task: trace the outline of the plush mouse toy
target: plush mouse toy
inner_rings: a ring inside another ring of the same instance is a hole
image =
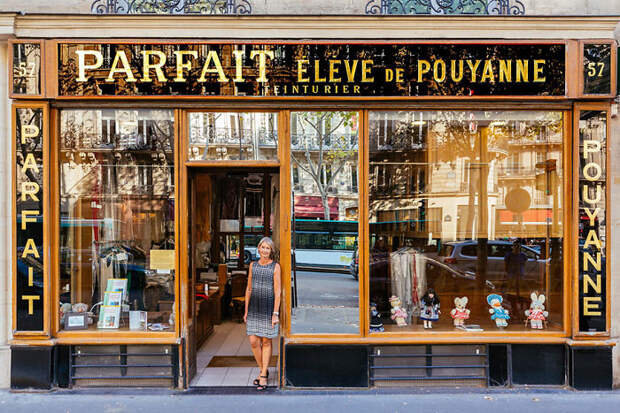
[[[505,327],[508,325],[507,320],[510,319],[508,310],[502,307],[503,298],[497,294],[491,294],[487,296],[487,301],[491,308],[489,311],[492,315],[490,319],[495,320],[497,327]]]
[[[391,296],[389,300],[392,307],[391,310],[391,319],[394,320],[399,327],[405,326],[406,324],[407,313],[401,306],[401,299],[396,296]]]
[[[468,301],[468,297],[463,297],[461,298],[457,297],[454,299],[455,307],[457,308],[452,309],[450,313],[454,321],[454,325],[455,327],[464,325],[464,320],[468,319],[470,314],[470,310],[466,308]]]
[[[543,294],[539,295],[535,291],[531,295],[532,302],[529,309],[524,312],[530,322],[531,329],[543,329],[543,323],[548,315],[548,313],[545,309],[544,303],[546,298]]]

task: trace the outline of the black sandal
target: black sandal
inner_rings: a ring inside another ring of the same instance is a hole
[[[259,383],[256,388],[258,390],[256,391],[261,391],[265,390],[268,386],[268,383],[264,384],[265,385],[260,384],[260,380]],[[269,377],[267,376],[260,376],[258,377],[266,379]]]
[[[259,378],[258,378],[253,381],[254,386],[258,386],[260,385],[260,381]],[[268,379],[269,375],[269,371],[268,370],[266,376]]]

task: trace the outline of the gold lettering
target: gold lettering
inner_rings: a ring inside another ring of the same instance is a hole
[[[39,169],[35,158],[33,153],[28,153],[22,167],[22,172],[25,172],[24,173],[29,169],[37,173],[39,173]]]
[[[143,56],[143,77],[142,82],[151,82],[152,80],[150,77],[150,70],[154,68],[158,82],[167,82],[167,79],[164,74],[162,68],[166,61],[166,56],[164,52],[153,50],[140,51]],[[157,56],[158,60],[157,63],[151,63],[150,56]]]
[[[444,61],[445,60],[439,59],[434,62],[433,68],[433,72],[434,80],[437,82],[441,83],[445,81],[446,77],[446,65]],[[440,70],[441,72],[441,76],[437,75]]]
[[[125,73],[127,82],[135,82],[137,81],[132,72],[126,55],[124,50],[120,50],[116,52],[111,68],[105,81],[108,82],[115,82],[113,75],[119,72]],[[121,67],[119,68],[118,66],[120,61]]]
[[[467,62],[471,72],[471,82],[476,84],[477,70],[481,62],[481,60],[477,59],[473,65],[472,62],[469,58]]]
[[[37,210],[22,210],[21,219],[21,230],[26,230],[27,226],[27,223],[35,223],[37,222],[37,218],[31,218],[28,216],[38,216],[40,212]]]
[[[218,73],[218,82],[226,82],[229,80],[225,75],[218,55],[215,50],[210,50],[207,55],[200,77],[197,82],[206,82],[206,73]],[[209,68],[212,62],[215,67],[213,68]]]
[[[259,77],[255,80],[262,83],[267,82],[266,73],[266,57],[269,57],[270,59],[274,59],[274,52],[270,50],[252,50],[249,57],[253,60],[255,56],[259,55]]]
[[[583,159],[587,159],[589,153],[594,154],[595,154],[601,151],[601,142],[597,140],[584,140],[583,143]]]
[[[386,68],[385,71],[385,80],[386,82],[390,82],[392,81],[394,77],[394,73],[392,69]]]
[[[336,76],[338,73],[339,69],[337,65],[341,64],[341,60],[330,60],[329,63],[329,81],[337,83],[341,82],[341,78]]]
[[[404,69],[402,68],[397,68],[396,71],[396,82],[399,83],[404,82]]]
[[[528,60],[524,59],[520,59],[516,60],[517,67],[516,68],[516,82],[528,82],[529,75],[528,70],[528,64],[529,64]]]
[[[592,162],[590,162],[583,167],[583,174],[587,181],[594,181],[598,180],[601,176],[602,174],[602,170],[600,165],[596,163]],[[594,167],[595,173],[594,175],[590,175],[590,169]]]
[[[235,76],[233,80],[233,82],[244,82],[243,74],[242,69],[243,50],[233,50],[232,53],[235,59]]]
[[[511,82],[512,80],[512,59],[508,59],[506,60],[503,59],[499,60],[499,82]]]
[[[33,281],[34,275],[34,271],[33,267],[28,267],[28,286],[30,286],[30,287],[34,285]]]
[[[459,74],[460,75],[456,76],[456,64],[455,66],[456,61],[455,60],[451,60],[451,77],[454,82],[459,82],[462,80],[464,73],[463,69],[464,65],[463,60],[458,60],[459,66]]]
[[[33,239],[29,238],[26,242],[22,255],[22,258],[26,258],[29,256],[27,255],[32,255],[36,258],[40,258],[37,248]]]
[[[362,63],[362,77],[361,82],[365,83],[372,82],[374,81],[374,77],[368,77],[368,75],[370,75],[372,70],[372,66],[374,62],[374,61],[369,59],[367,60],[363,60]]]
[[[309,78],[307,77],[303,77],[303,75],[307,73],[307,67],[303,66],[309,64],[309,60],[302,59],[297,61],[297,66],[298,82],[309,82]]]
[[[542,74],[544,67],[538,65],[544,65],[546,61],[544,60],[546,59],[535,59],[534,62],[534,77],[533,82],[545,82],[546,78],[547,77],[541,77],[540,75]]]
[[[590,187],[586,185],[585,184],[582,188],[582,196],[583,200],[587,203],[594,204],[600,201],[602,192],[600,183],[596,187],[596,194],[594,199],[589,198],[589,191]]]
[[[326,78],[325,77],[321,78],[320,75],[320,60],[318,59],[315,60],[314,71],[315,75],[314,77],[314,81],[317,82],[326,82]]]
[[[40,187],[37,182],[22,182],[21,187],[21,199],[22,201],[26,201],[28,196],[34,201],[38,202],[39,198],[37,196],[38,191],[39,193]]]
[[[34,312],[34,301],[39,300],[40,300],[40,296],[32,295],[22,295],[22,299],[28,301],[28,314],[33,316]]]
[[[601,253],[597,252],[595,261],[589,252],[584,252],[583,257],[583,270],[588,272],[590,263],[593,266],[596,271],[601,271]]]
[[[491,61],[489,60],[485,60],[482,77],[481,76],[481,81],[482,83],[488,81],[490,81],[490,83],[494,83],[495,82],[494,73]]]
[[[176,58],[176,77],[172,80],[175,82],[185,82],[186,80],[184,76],[184,70],[191,70],[192,66],[191,62],[184,62],[184,56],[190,56],[197,60],[198,56],[198,51],[190,51],[184,50],[182,51],[173,51]]]
[[[359,94],[360,92],[360,86],[358,85],[354,85],[353,90],[355,94]]]
[[[22,145],[27,143],[26,139],[34,138],[38,136],[40,131],[39,127],[35,125],[27,124],[25,124],[21,126],[21,141]]]
[[[352,64],[351,66],[351,61],[347,60],[344,61],[346,74],[347,74],[347,80],[349,83],[353,83],[355,79],[356,68],[357,68],[358,63],[358,59],[354,59]]]
[[[596,283],[589,274],[583,274],[583,293],[588,295],[589,291],[589,287],[591,286],[595,293],[601,294],[602,292],[602,278],[600,274],[596,274]]]
[[[583,248],[585,249],[592,245],[596,246],[598,250],[602,250],[602,246],[600,241],[598,238],[596,230],[592,229],[590,231],[589,229]]]
[[[417,81],[418,83],[422,82],[423,76],[425,74],[429,72],[431,67],[430,62],[426,60],[422,59],[418,60],[418,68],[417,70],[418,74]]]
[[[603,301],[601,297],[583,297],[583,315],[588,316],[598,316],[602,315],[601,311],[594,311],[600,308],[600,305],[595,303]]]
[[[586,214],[588,215],[589,219],[589,224],[590,226],[594,226],[594,221],[596,217],[600,210],[601,209],[597,207],[594,211],[595,212],[591,212],[589,208],[585,208]]]
[[[88,79],[85,74],[87,69],[92,70],[99,68],[103,63],[103,56],[101,52],[93,50],[76,50],[76,54],[78,55],[78,76],[76,79],[77,82],[84,82]],[[90,55],[95,57],[95,62],[91,65],[85,65],[85,55]]]

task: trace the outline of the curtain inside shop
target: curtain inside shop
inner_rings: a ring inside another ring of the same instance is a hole
[[[563,112],[529,111],[428,111],[424,112],[386,111],[370,112],[369,123],[370,138],[369,195],[369,270],[370,332],[445,331],[536,331],[562,329],[564,210],[563,185],[565,178],[563,167]]]
[[[61,329],[124,329],[158,331],[174,330],[174,239],[174,119],[172,110],[90,110],[63,110],[61,114],[60,137],[60,300]],[[87,325],[83,326],[73,321],[76,313],[87,313]]]

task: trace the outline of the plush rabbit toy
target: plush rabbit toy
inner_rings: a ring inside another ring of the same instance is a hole
[[[406,311],[401,307],[401,299],[396,296],[391,296],[389,300],[392,307],[391,310],[391,319],[396,321],[397,326],[401,327],[406,325],[406,321],[407,315]]]
[[[507,320],[510,319],[509,313],[507,309],[503,308],[502,303],[503,299],[500,295],[496,294],[491,294],[487,296],[487,302],[491,307],[489,310],[490,314],[492,314],[491,319],[495,320],[497,327],[505,327],[508,325]]]
[[[548,315],[548,313],[545,309],[544,303],[546,298],[543,294],[539,295],[535,291],[531,295],[532,302],[529,309],[524,312],[530,322],[531,329],[543,329],[543,323]]]
[[[464,320],[469,318],[470,310],[466,308],[468,301],[468,297],[463,297],[461,298],[457,297],[454,299],[455,307],[457,308],[452,309],[450,313],[454,321],[454,326],[456,327],[464,325]]]

